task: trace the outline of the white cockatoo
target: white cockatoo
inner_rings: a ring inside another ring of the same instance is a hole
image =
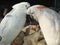
[[[36,5],[29,7],[27,11],[27,14],[29,14],[33,16],[35,20],[36,19],[38,21],[42,32],[46,41],[47,45],[60,45],[60,15],[56,12],[54,10],[50,9],[43,5]]]
[[[8,13],[6,15],[3,19],[0,24],[0,45],[10,45],[11,43],[16,37],[24,26],[26,19],[26,14],[27,8],[31,5],[27,2],[23,2],[16,4],[12,6],[13,9]]]

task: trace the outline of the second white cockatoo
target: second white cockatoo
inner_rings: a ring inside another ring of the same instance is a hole
[[[13,9],[8,13],[6,15],[3,19],[0,24],[0,45],[10,45],[11,43],[16,37],[24,26],[26,19],[26,12],[28,7],[30,7],[30,4],[27,2],[22,2],[17,4],[16,4],[12,6]]]
[[[60,15],[55,11],[51,9],[50,9],[47,7],[43,5],[36,5],[29,7],[27,11],[27,14],[32,15],[34,18],[35,19],[38,21],[42,32],[46,41],[47,45],[60,45]]]

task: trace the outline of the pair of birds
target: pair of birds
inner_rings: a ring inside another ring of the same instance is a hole
[[[19,33],[23,27],[25,23],[26,19],[26,14],[30,14],[29,15],[34,17],[35,20],[39,22],[40,27],[43,34],[47,43],[47,45],[60,45],[60,17],[58,13],[53,10],[46,7],[42,5],[35,5],[30,7],[30,4],[27,2],[23,2],[16,4],[12,7],[13,9],[8,13],[6,15],[3,19],[0,24],[0,45],[11,45],[11,43],[16,37]]]

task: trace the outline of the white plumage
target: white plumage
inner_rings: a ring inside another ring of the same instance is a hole
[[[35,5],[33,6],[29,8],[28,7],[27,14],[33,15],[34,18],[38,21],[41,28],[43,34],[47,43],[47,45],[60,45],[60,15],[56,12],[53,10],[46,7],[42,5]]]
[[[13,9],[8,13],[6,15],[3,19],[0,24],[0,35],[2,38],[0,41],[0,45],[10,45],[11,43],[16,37],[24,26],[26,19],[26,12],[27,8],[31,5],[27,2],[22,2],[17,4],[16,4],[12,7]]]

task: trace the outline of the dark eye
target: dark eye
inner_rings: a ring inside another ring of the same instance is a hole
[[[24,6],[28,9],[27,5]]]
[[[24,6],[28,9],[30,7],[26,5]]]
[[[24,6],[27,7],[27,5]]]

